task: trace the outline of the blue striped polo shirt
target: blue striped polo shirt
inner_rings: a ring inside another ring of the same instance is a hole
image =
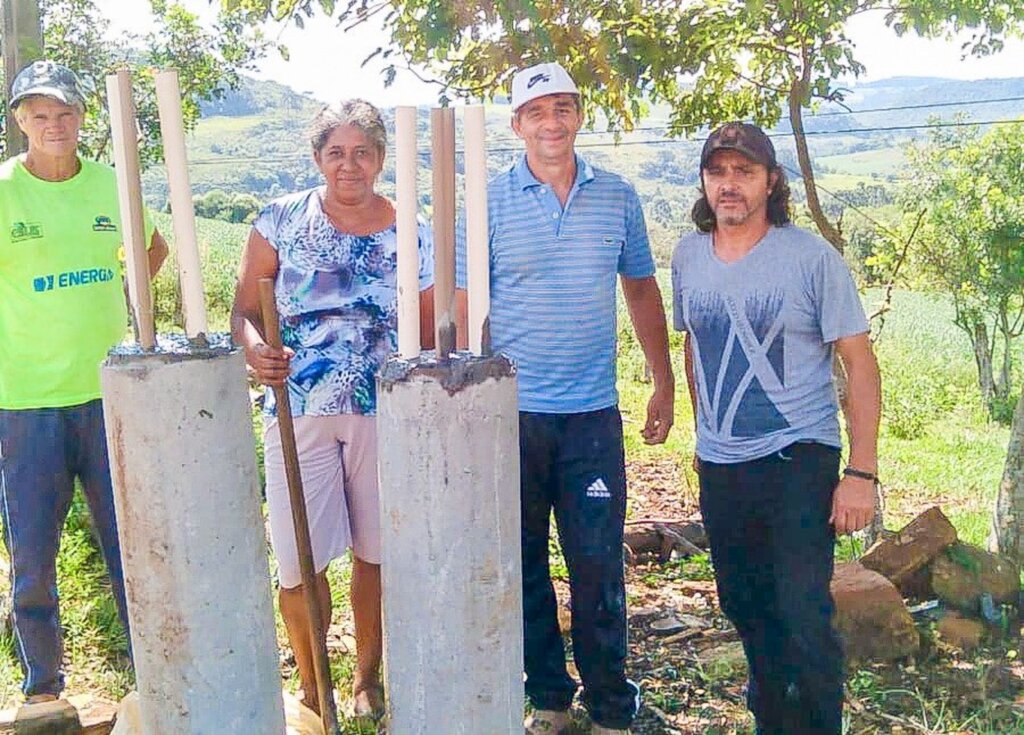
[[[655,271],[642,210],[635,189],[621,177],[591,166],[577,155],[577,178],[563,208],[550,187],[535,179],[523,156],[509,171],[493,179],[488,186],[490,248],[491,330],[493,349],[513,359],[518,369],[519,409],[526,412],[553,413],[580,413],[617,405],[616,374],[616,274],[633,279],[651,276]],[[464,228],[460,226],[457,251],[457,284],[466,287]]]

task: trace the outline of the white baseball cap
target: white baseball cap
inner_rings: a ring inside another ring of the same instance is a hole
[[[535,65],[519,71],[513,76],[511,103],[514,112],[527,103],[539,97],[555,94],[570,94],[579,95],[579,91],[573,80],[562,66],[553,62],[548,62]]]

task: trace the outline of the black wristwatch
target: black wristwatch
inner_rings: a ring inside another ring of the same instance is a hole
[[[878,478],[877,474],[860,470],[850,467],[843,468],[843,475],[849,476],[871,481],[876,483],[878,482]]]

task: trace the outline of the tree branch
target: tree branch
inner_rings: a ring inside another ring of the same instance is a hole
[[[810,89],[811,65],[805,45],[802,52],[802,61],[803,65],[800,78],[794,81],[788,95],[789,116],[797,152],[797,156],[805,188],[808,208],[814,221],[823,237],[842,254],[845,243],[842,233],[829,221],[823,210],[818,196],[814,173],[804,130],[802,115],[803,99]]]
[[[904,242],[902,250],[891,273],[885,288],[885,296],[875,312],[870,315],[868,319],[869,323],[879,318],[878,327],[873,336],[872,341],[877,341],[885,324],[885,315],[891,308],[892,295],[896,278],[907,256],[911,244],[915,238],[927,210],[923,208],[919,213],[911,232]]]

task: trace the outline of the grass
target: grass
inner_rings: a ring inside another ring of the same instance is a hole
[[[966,341],[951,324],[949,306],[936,296],[898,291],[875,346],[883,372],[885,399],[880,451],[880,472],[887,489],[886,525],[897,527],[930,504],[941,503],[964,540],[982,544],[1005,455],[1007,428],[987,421],[975,389],[972,358]],[[66,526],[59,561],[62,614],[67,638],[66,661],[69,692],[90,691],[116,700],[132,686],[132,675],[125,662],[126,641],[116,617],[101,559],[93,542],[83,502],[78,495]],[[693,450],[692,413],[682,373],[677,376],[675,428],[665,446],[648,447],[639,438],[651,385],[644,382],[644,360],[623,312],[620,336],[619,387],[629,463],[674,463],[695,488],[696,484],[689,465]],[[248,227],[201,220],[198,226],[212,329],[225,330],[239,253],[247,235]],[[181,324],[179,301],[170,263],[155,283],[156,307],[162,331]],[[0,634],[0,696],[6,707],[16,701],[20,678],[10,633]],[[348,622],[348,563],[335,563],[330,570],[337,624]],[[666,579],[708,579],[712,573],[707,557],[669,563],[663,570]],[[352,656],[334,656],[332,666],[339,692],[346,697],[351,680]],[[942,718],[942,693],[920,694],[931,727]],[[868,674],[859,674],[853,685],[867,687],[876,697],[897,696],[882,687],[869,687]],[[671,332],[673,362],[681,367],[682,343],[679,333]],[[564,579],[565,570],[554,545],[553,574]],[[285,687],[296,688],[297,678],[293,669],[285,669]],[[170,236],[170,218],[157,214],[157,226]],[[668,273],[658,273],[668,308]],[[870,291],[865,297],[869,310],[880,295]],[[278,641],[285,642],[284,630],[278,615]],[[981,709],[975,726],[987,716]],[[842,554],[852,551],[847,541]]]
[[[880,332],[876,324],[876,348],[883,379],[883,411],[879,453],[879,472],[887,493],[886,526],[899,527],[930,504],[941,503],[965,541],[982,545],[988,532],[987,525],[1005,460],[1008,428],[988,420],[977,392],[972,354],[966,339],[952,323],[952,309],[938,296],[898,290]],[[646,401],[652,386],[643,382],[644,358],[630,328],[620,330],[619,382],[620,400],[625,419],[627,456],[634,462],[675,461],[695,487],[695,478],[689,466],[693,451],[692,414],[682,371],[682,341],[678,332],[670,333],[670,348],[677,371],[675,428],[664,446],[644,446],[638,435],[644,421]],[[882,295],[874,289],[863,297],[868,311],[872,311]],[[659,278],[669,315],[668,275],[660,271]]]
[[[816,157],[815,163],[838,173],[867,176],[871,178],[880,178],[890,175],[898,175],[906,171],[905,146],[890,147],[844,154]]]

